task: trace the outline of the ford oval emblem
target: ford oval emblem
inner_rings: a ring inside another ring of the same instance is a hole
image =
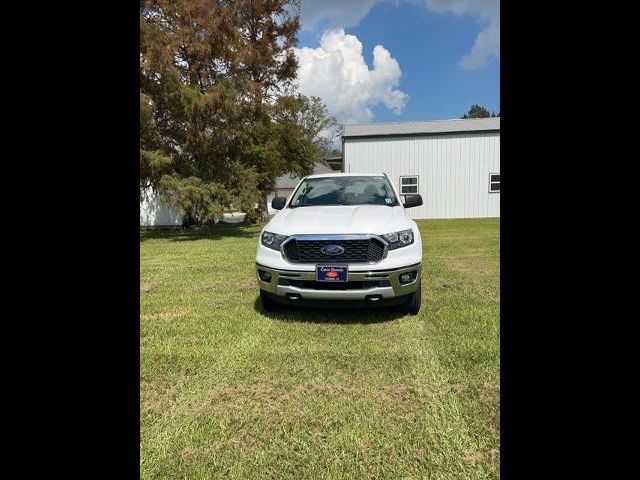
[[[323,246],[320,250],[322,254],[329,256],[335,256],[343,254],[345,250],[342,246],[333,244]]]

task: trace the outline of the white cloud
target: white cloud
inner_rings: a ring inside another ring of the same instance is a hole
[[[373,120],[372,107],[381,103],[397,114],[401,113],[408,99],[408,95],[397,89],[402,72],[398,63],[383,46],[377,45],[373,51],[373,70],[369,69],[362,54],[362,44],[355,35],[346,35],[343,27],[325,31],[320,41],[320,47],[294,49],[299,61],[298,80],[301,93],[322,98],[331,113],[337,117],[339,121],[349,123]]]
[[[378,3],[395,1],[396,6],[402,2],[423,3],[434,12],[452,12],[459,15],[468,14],[476,16],[482,26],[482,30],[478,35],[472,48],[460,61],[460,65],[467,70],[471,70],[483,67],[490,58],[500,56],[500,0],[349,0],[303,0],[301,6],[301,15],[302,29],[306,31],[314,31],[321,25],[328,27],[348,27],[357,25],[367,14],[372,7]]]
[[[460,15],[465,14],[473,14],[478,16],[481,23],[484,27],[477,37],[474,45],[470,52],[464,55],[460,61],[460,65],[467,70],[471,70],[483,67],[491,57],[500,57],[500,0],[426,0],[427,6],[434,11],[439,12],[450,11]]]

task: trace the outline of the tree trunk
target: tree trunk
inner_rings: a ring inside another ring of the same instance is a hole
[[[269,219],[268,206],[268,194],[264,193],[262,197],[263,201],[262,206],[261,204],[262,210],[261,214],[264,220],[268,220]]]

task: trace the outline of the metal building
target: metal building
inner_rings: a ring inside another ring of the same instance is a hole
[[[351,173],[386,173],[395,184],[401,195],[405,193],[421,193],[425,205],[406,211],[413,218],[451,218],[500,217],[500,117],[493,118],[443,120],[411,122],[345,125],[342,137],[344,171]]]

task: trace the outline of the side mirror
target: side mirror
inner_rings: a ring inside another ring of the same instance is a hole
[[[273,209],[279,210],[283,209],[286,203],[286,197],[274,197],[272,200],[271,205]]]
[[[417,207],[423,205],[423,201],[421,195],[419,194],[406,194],[404,199],[403,206],[406,208],[410,208]]]

